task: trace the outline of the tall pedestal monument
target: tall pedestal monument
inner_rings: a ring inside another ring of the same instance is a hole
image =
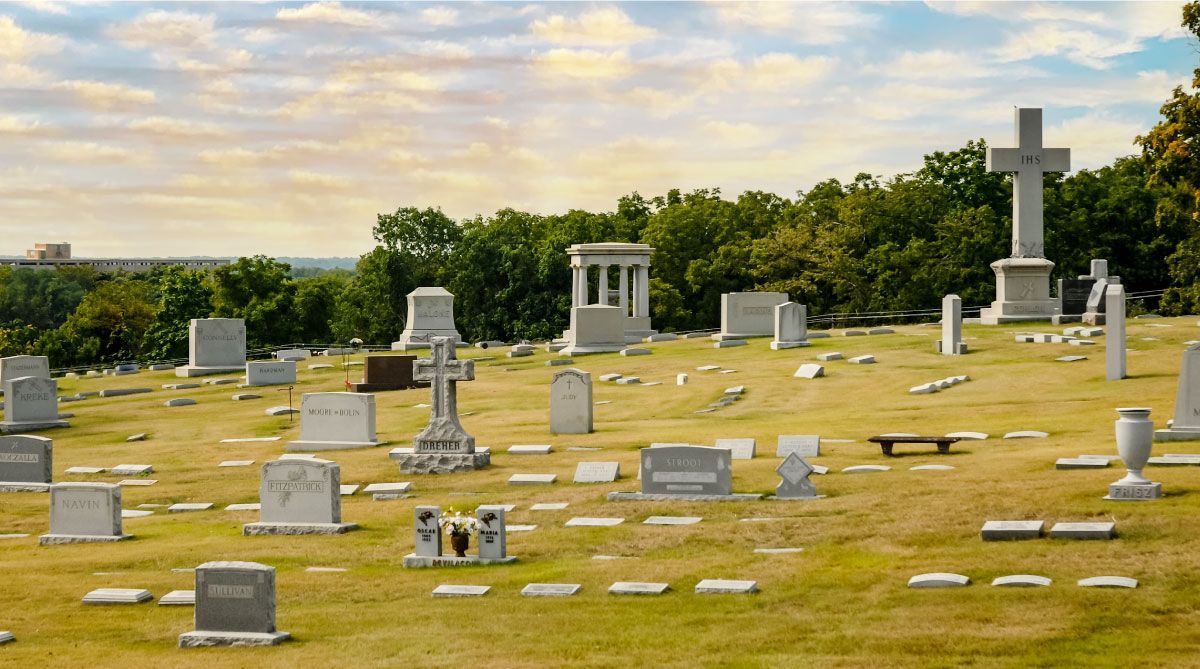
[[[1066,148],[1044,148],[1042,142],[1042,110],[1038,108],[1019,108],[1014,111],[1017,148],[988,148],[986,158],[987,171],[1013,172],[1013,231],[1011,257],[991,263],[997,281],[996,298],[991,307],[981,310],[981,323],[992,325],[1009,322],[1051,319],[1057,309],[1057,301],[1050,298],[1050,274],[1055,264],[1044,257],[1043,213],[1043,174],[1047,172],[1064,172],[1070,170],[1070,150]]]

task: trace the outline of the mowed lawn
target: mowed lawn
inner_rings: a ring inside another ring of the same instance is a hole
[[[118,481],[115,476],[66,476],[66,467],[151,463],[157,485],[123,488],[124,505],[214,502],[214,510],[124,520],[132,542],[38,547],[37,536],[48,531],[48,495],[24,493],[0,495],[0,533],[29,533],[26,538],[0,540],[0,630],[12,630],[18,641],[0,647],[1,666],[257,667],[830,666],[1200,666],[1200,467],[1147,468],[1168,496],[1156,502],[1107,502],[1100,499],[1125,470],[1056,471],[1056,457],[1114,453],[1115,407],[1150,406],[1157,428],[1172,416],[1183,341],[1200,338],[1196,317],[1129,321],[1128,380],[1105,382],[1103,336],[1095,347],[1014,343],[1017,331],[1060,332],[1048,324],[966,329],[969,355],[945,358],[932,352],[938,329],[907,325],[891,335],[813,339],[812,347],[771,352],[766,339],[719,351],[706,338],[649,344],[654,355],[626,358],[613,354],[576,358],[576,366],[594,374],[595,423],[594,435],[550,435],[548,352],[509,361],[502,352],[460,348],[460,357],[478,357],[475,381],[458,384],[463,425],[494,454],[490,470],[443,476],[402,476],[386,451],[409,443],[428,418],[428,389],[377,393],[379,448],[326,454],[340,464],[343,484],[413,481],[413,498],[379,503],[362,494],[343,498],[343,519],[362,528],[342,536],[242,537],[241,527],[258,513],[223,511],[227,504],[257,501],[259,464],[280,455],[300,426],[263,410],[287,402],[287,393],[263,387],[261,400],[232,402],[233,385],[174,391],[160,385],[177,381],[170,371],[99,379],[60,380],[60,394],[114,387],[153,387],[153,393],[63,404],[73,427],[52,431],[56,481]],[[774,449],[778,434],[815,434],[852,443],[825,443],[816,462],[831,472],[813,479],[824,500],[717,503],[606,501],[610,490],[636,490],[638,449],[657,441],[712,445],[716,438],[755,437],[759,457],[734,463],[734,491],[770,494],[779,480]],[[176,635],[192,629],[192,607],[82,605],[83,594],[98,587],[148,588],[156,597],[193,586],[190,568],[209,560],[254,560],[277,568],[278,626],[295,639],[276,648],[176,649]],[[423,503],[468,510],[490,503],[516,504],[507,522],[539,526],[507,537],[514,566],[404,570],[400,559],[413,549],[412,508]],[[987,519],[1114,520],[1120,537],[1113,541],[982,542],[978,530]],[[942,456],[931,446],[896,446],[900,457],[886,458],[866,438],[886,431],[936,435],[965,430],[990,433],[988,441],[964,441]],[[825,351],[876,355],[878,365],[826,362],[826,379],[793,379],[795,368]],[[613,484],[571,484],[576,462],[619,460],[623,477]],[[753,595],[696,595],[692,588],[703,578],[756,579],[761,592]],[[939,570],[969,575],[971,586],[952,590],[908,590],[909,576]],[[302,361],[296,393],[343,389],[339,357],[333,370],[310,371]],[[607,595],[610,583],[627,580],[668,582],[672,590],[660,598]],[[518,592],[530,582],[583,584],[579,595],[562,599],[523,598]],[[992,588],[989,581],[1005,574],[1040,574],[1055,581],[1048,589]],[[429,593],[442,583],[491,585],[482,599],[433,599]],[[1079,589],[1076,580],[1097,575],[1134,576],[1137,590]],[[910,387],[960,373],[972,380],[933,395],[908,395]],[[564,528],[572,516],[619,516],[627,521],[612,528]],[[649,515],[701,515],[699,525],[659,527],[640,524]],[[733,385],[745,385],[743,400],[711,413],[696,414]],[[513,473],[557,473],[551,486],[508,486]],[[608,371],[637,376],[658,386],[621,386],[597,380]],[[549,456],[509,456],[510,444],[554,444]],[[1156,444],[1154,454],[1200,452],[1200,442]],[[839,474],[855,464],[888,464],[891,472]],[[1048,439],[1001,440],[1014,430],[1043,430]],[[280,442],[221,444],[220,439],[276,435]],[[754,554],[756,547],[801,547],[800,554]],[[530,511],[536,502],[570,502],[564,511]],[[220,460],[255,459],[252,467],[218,468]],[[195,397],[196,406],[163,407],[173,397]],[[954,471],[910,471],[910,466],[952,464]],[[347,572],[307,573],[308,566],[347,568]],[[1066,364],[1054,358],[1075,353],[1090,359]],[[711,363],[735,373],[696,371]],[[138,431],[149,433],[145,442],[124,441]],[[680,372],[691,375],[687,386],[674,385]]]

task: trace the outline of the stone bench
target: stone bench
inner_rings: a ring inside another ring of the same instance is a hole
[[[885,456],[892,456],[894,444],[928,443],[936,444],[939,453],[948,453],[951,444],[960,441],[960,437],[920,436],[873,436],[866,441],[879,444]]]

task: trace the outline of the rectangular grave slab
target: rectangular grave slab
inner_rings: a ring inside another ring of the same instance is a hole
[[[1116,536],[1114,522],[1058,522],[1050,530],[1050,538],[1079,539],[1099,539],[1103,540],[1112,539]]]
[[[480,597],[485,595],[490,590],[490,586],[464,585],[454,585],[444,584],[436,587],[432,592],[432,596],[438,598],[463,597]]]
[[[750,594],[758,592],[757,581],[748,580],[703,579],[695,587],[695,594]]]
[[[722,448],[730,451],[733,460],[749,460],[754,458],[756,450],[756,440],[753,438],[727,438],[725,439],[717,439],[714,444],[714,448]]]
[[[300,440],[288,442],[287,450],[291,452],[316,452],[330,450],[369,448],[380,445],[376,435],[376,409],[375,398],[372,394],[340,392],[304,393],[300,410],[301,424]]]
[[[514,474],[508,480],[509,485],[546,485],[554,483],[556,479],[556,474]]]
[[[195,590],[174,590],[159,598],[158,604],[161,606],[195,606]]]
[[[100,588],[87,593],[82,600],[83,604],[100,605],[125,604],[136,604],[152,600],[153,596],[148,590],[142,589],[110,588]]]
[[[262,386],[294,384],[297,378],[297,362],[280,360],[278,361],[250,361],[245,364],[247,386]]]
[[[670,589],[668,583],[642,582],[614,582],[608,590],[608,593],[614,595],[661,595],[665,593]]]
[[[1035,539],[1042,536],[1045,521],[1037,520],[1031,521],[986,521],[981,530],[981,538],[985,541],[1012,540]]]
[[[1077,469],[1088,469],[1109,468],[1109,461],[1090,458],[1058,458],[1055,464],[1056,469],[1064,470]]]
[[[561,584],[539,583],[531,583],[522,588],[521,595],[528,597],[568,597],[577,594],[581,588],[581,584]]]
[[[167,511],[170,513],[175,513],[192,512],[208,510],[214,506],[213,503],[201,502],[203,503],[179,503],[173,504],[167,507]]]
[[[787,457],[791,452],[805,458],[820,456],[820,435],[778,435],[776,457]]]
[[[609,527],[618,525],[624,522],[625,518],[601,517],[575,517],[568,520],[565,524],[566,527]]]
[[[646,525],[690,525],[699,523],[702,519],[701,517],[679,516],[651,516],[642,522]]]
[[[577,464],[573,482],[578,483],[605,483],[612,482],[619,478],[620,474],[619,462],[613,461],[600,461],[598,462],[581,462]]]
[[[521,455],[547,455],[552,452],[552,445],[517,445],[511,446],[508,450],[508,454]]]

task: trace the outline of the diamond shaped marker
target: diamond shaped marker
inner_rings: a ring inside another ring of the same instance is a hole
[[[814,470],[803,458],[794,452],[791,452],[775,471],[785,480],[791,484],[795,485],[809,476]]]

